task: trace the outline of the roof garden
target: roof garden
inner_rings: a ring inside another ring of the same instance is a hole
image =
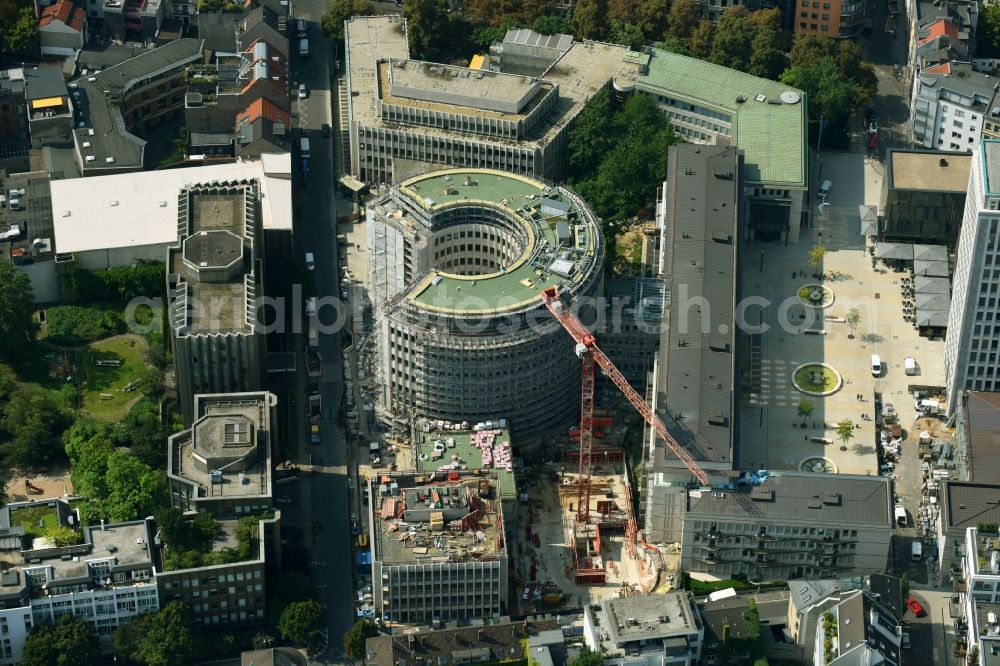
[[[436,430],[429,432],[418,432],[416,439],[416,470],[420,472],[441,471],[454,471],[464,475],[477,469],[495,474],[500,499],[515,498],[516,486],[512,464],[513,460],[509,432],[505,427],[487,431],[455,430]]]

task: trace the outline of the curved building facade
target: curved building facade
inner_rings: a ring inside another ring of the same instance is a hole
[[[505,417],[519,439],[531,438],[571,420],[578,408],[579,365],[570,336],[550,317],[540,298],[541,290],[556,284],[568,305],[600,292],[605,247],[599,224],[587,205],[569,189],[501,171],[461,169],[431,172],[405,181],[371,202],[367,210],[370,295],[375,307],[381,412],[406,421],[415,416],[456,421],[479,421]]]

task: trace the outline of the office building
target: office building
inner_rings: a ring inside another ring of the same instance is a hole
[[[885,570],[893,530],[891,490],[887,479],[880,477],[782,472],[762,477],[746,474],[732,489],[673,493],[667,496],[672,501],[663,505],[664,542],[681,542],[681,568],[687,571],[704,572],[723,578],[742,573],[754,580],[782,580],[805,577],[828,577],[881,572]]]
[[[837,39],[856,37],[864,27],[866,0],[816,0],[794,4],[782,13],[794,15],[793,30],[796,35],[802,34],[823,36]]]
[[[948,414],[955,414],[964,389],[989,392],[1000,389],[997,356],[1000,340],[1000,267],[994,265],[1000,252],[1000,141],[986,139],[978,148],[973,157],[952,285],[952,306],[949,313],[944,355],[946,384],[948,397]]]
[[[889,150],[882,194],[884,223],[879,235],[881,241],[945,245],[953,249],[956,244],[964,210],[972,156],[929,150]]]
[[[25,171],[30,169],[27,158],[27,152],[30,145],[30,137],[28,129],[28,110],[25,97],[26,87],[24,68],[11,68],[9,69],[0,69],[0,165],[4,165],[10,171]]]
[[[373,560],[372,573],[375,613],[391,623],[441,626],[449,621],[467,625],[471,620],[491,620],[506,614],[508,587],[508,557],[501,504],[492,497],[495,491],[489,479],[468,478],[450,481],[447,473],[441,473],[428,480],[426,476],[398,475],[371,479],[369,526]]]
[[[263,264],[261,194],[258,182],[231,180],[189,185],[181,188],[177,196],[179,242],[169,250],[167,286],[170,301],[171,343],[177,377],[179,398],[186,425],[194,422],[194,395],[206,393],[235,393],[261,390],[264,379],[265,340],[257,314],[257,298],[263,295]]]
[[[11,263],[31,278],[32,295],[35,303],[52,303],[60,300],[59,288],[55,262],[56,248],[51,205],[50,182],[48,174],[37,172],[10,174],[0,168],[0,190],[7,199],[6,206],[0,208],[0,261]]]
[[[145,166],[145,141],[143,137],[164,122],[180,118],[183,113],[186,88],[185,70],[188,64],[202,60],[202,43],[199,39],[182,38],[143,53],[92,75],[75,80],[69,84],[72,100],[72,139],[82,176],[104,175],[142,170]]]
[[[589,650],[602,654],[607,666],[693,666],[699,663],[704,635],[704,628],[693,600],[685,591],[672,591],[660,594],[605,599],[598,605],[584,606],[584,640]]]
[[[100,12],[103,16],[103,22],[105,33],[121,42],[126,41],[126,36],[141,35],[141,41],[152,42],[157,39],[164,20],[167,16],[166,11],[167,0],[96,0],[102,4]]]
[[[38,20],[38,34],[40,51],[43,56],[50,56],[74,58],[83,47],[86,40],[87,17],[85,11],[70,0],[58,0],[53,4],[49,5],[42,10]]]
[[[742,182],[749,209],[749,239],[761,241],[797,242],[802,221],[804,196],[809,186],[806,133],[807,119],[806,99],[804,93],[784,85],[700,60],[652,48],[651,54],[639,56],[646,61],[641,73],[634,78],[634,90],[651,96],[666,113],[678,134],[691,143],[738,147],[743,154]]]
[[[33,626],[54,621],[63,614],[80,615],[104,640],[108,640],[116,627],[140,614],[157,610],[160,605],[154,578],[155,562],[154,542],[155,528],[151,520],[81,527],[78,513],[62,498],[38,501],[9,503],[0,510],[0,548],[5,564],[0,580],[0,664],[6,666],[18,663],[27,634]]]
[[[975,71],[969,62],[946,62],[935,66],[927,68],[915,75],[910,108],[911,140],[919,147],[950,152],[962,152],[975,151],[979,142],[988,105],[994,93],[995,79],[986,74]]]
[[[76,105],[71,106],[69,93],[60,68],[43,67],[24,70],[25,101],[27,106],[28,129],[31,139],[31,148],[39,148],[47,145],[71,143],[74,124],[73,110]]]
[[[198,395],[194,397],[194,421],[193,426],[169,437],[167,449],[167,473],[173,505],[183,510],[206,511],[215,514],[251,514],[267,509],[272,505],[272,462],[275,453],[277,396],[267,392],[253,393]]]
[[[541,299],[541,290],[557,285],[567,306],[580,296],[597,296],[603,270],[604,242],[599,224],[587,205],[570,190],[514,174],[484,170],[436,170],[391,187],[367,204],[369,275],[369,294],[375,309],[376,357],[380,384],[379,409],[384,417],[410,419],[413,415],[458,422],[473,422],[507,418],[520,441],[572,420],[578,407],[579,360],[573,352],[573,339],[551,320]]]
[[[539,78],[410,60],[403,18],[396,16],[354,17],[346,23],[345,51],[346,57],[347,112],[350,125],[350,174],[369,183],[394,183],[428,170],[433,165],[496,169],[558,181],[565,176],[565,130],[587,102],[613,78],[637,73],[639,66],[624,47],[592,42],[574,44]]]
[[[655,361],[651,403],[673,437],[705,471],[733,470],[738,424],[737,331],[735,313],[739,300],[740,268],[737,251],[742,237],[744,156],[737,148],[688,144],[670,148],[667,179],[661,191],[658,219],[662,229],[658,270],[664,277],[667,304],[660,330],[659,354]],[[667,541],[664,523],[671,518],[663,510],[674,501],[667,497],[680,492],[691,474],[649,428],[648,450],[652,451],[648,472],[645,512],[646,533],[653,542]]]

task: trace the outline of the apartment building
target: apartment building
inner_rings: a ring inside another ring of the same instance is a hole
[[[1000,389],[1000,376],[997,372],[997,355],[1000,345],[1000,265],[1000,209],[1000,140],[986,140],[977,148],[973,158],[952,283],[952,306],[949,313],[944,355],[949,414],[955,414],[964,389],[989,392]]]
[[[785,580],[810,576],[827,577],[880,572],[885,570],[893,528],[891,490],[886,479],[867,476],[833,475],[782,472],[768,475],[743,475],[731,489],[667,494],[662,509],[666,517],[663,521],[664,542],[681,542],[681,568],[727,578],[741,573],[755,580]]]
[[[167,449],[167,473],[173,505],[183,510],[205,511],[215,514],[251,514],[267,509],[272,503],[271,463],[274,458],[277,396],[269,392],[199,395],[194,396],[194,421],[193,426],[170,436]]]
[[[170,569],[164,564],[157,570],[155,582],[161,605],[166,605],[174,601],[181,601],[191,607],[196,622],[209,626],[259,624],[266,616],[266,572],[272,568],[280,568],[280,512],[275,511],[258,516],[249,516],[239,520],[223,519],[218,521],[223,537],[213,545],[215,551],[227,549],[239,551],[241,547],[248,553],[244,559],[227,555],[228,563],[190,568]],[[256,522],[247,534],[247,526]]]
[[[128,33],[141,35],[142,41],[152,42],[159,37],[159,32],[165,18],[168,18],[166,11],[167,0],[97,0],[102,3],[101,10],[105,32],[120,41],[124,42]]]
[[[437,628],[448,622],[466,624],[473,619],[486,620],[506,615],[508,588],[508,559],[501,503],[487,498],[494,492],[490,479],[462,478],[452,482],[446,471],[433,474],[433,478],[401,474],[371,480],[369,526],[373,557],[372,572],[375,613],[393,624],[431,625]]]
[[[0,576],[0,664],[6,666],[18,663],[27,634],[33,626],[54,621],[63,614],[80,615],[106,641],[120,624],[143,613],[156,611],[160,605],[155,582],[154,525],[150,519],[81,528],[78,514],[63,498],[38,501],[11,503],[0,509],[0,550],[7,564]],[[52,536],[51,527],[39,528],[42,523],[62,528],[59,537]]]
[[[969,62],[946,62],[925,69],[915,75],[910,107],[911,140],[919,147],[950,152],[969,152],[977,149],[989,103],[992,97],[996,80],[988,75],[974,70]]]
[[[43,67],[23,70],[25,91],[24,96],[26,106],[28,125],[32,148],[38,148],[48,145],[69,143],[72,139],[75,102],[71,105],[69,91],[59,68]]]
[[[60,299],[57,271],[55,263],[56,249],[51,203],[49,174],[42,172],[29,172],[10,175],[0,167],[0,190],[7,198],[7,205],[0,209],[0,262],[8,262],[30,277],[34,303],[51,303]]]
[[[881,241],[945,245],[952,249],[956,246],[965,206],[972,156],[933,150],[904,150],[890,149],[888,155],[882,195],[884,223],[878,234]]]
[[[800,0],[792,5],[789,9],[794,16],[793,31],[796,35],[801,34],[818,35],[833,38],[850,38],[858,35],[864,27],[866,0]]]
[[[22,171],[31,167],[23,166],[27,161],[27,152],[30,138],[27,119],[27,109],[25,97],[25,74],[23,68],[12,68],[8,69],[0,69],[0,164],[11,166],[20,166]]]
[[[916,72],[950,61],[968,62],[978,20],[979,5],[973,0],[915,0],[906,5],[908,21],[907,29],[909,37],[908,63]]]
[[[197,39],[182,38],[143,53],[93,75],[78,79],[69,84],[73,104],[72,138],[82,176],[102,175],[141,170],[144,166],[145,141],[142,137],[164,122],[178,118],[182,115],[187,84],[184,73],[188,64],[202,59],[202,42]]]
[[[186,425],[194,422],[195,395],[201,394],[258,391],[264,386],[265,341],[256,312],[257,297],[263,294],[263,254],[260,186],[257,181],[232,181],[189,185],[180,189],[177,198],[179,241],[168,253],[167,287],[170,300],[171,342],[178,382],[179,398]]]
[[[584,640],[589,650],[602,654],[607,666],[693,666],[699,663],[705,630],[693,600],[686,591],[679,590],[665,593],[603,600],[598,606],[584,606]]]
[[[60,0],[42,9],[38,21],[38,36],[41,55],[75,57],[83,47],[86,40],[86,27],[87,19],[85,11],[70,0]]]
[[[740,265],[737,252],[743,233],[744,188],[741,183],[745,165],[743,152],[734,147],[683,144],[669,149],[667,179],[662,189],[657,221],[661,226],[660,252],[657,261],[667,292],[658,355],[655,360],[651,404],[675,440],[709,473],[732,470],[738,430],[737,328],[734,319],[740,291]],[[667,511],[690,478],[690,472],[649,429],[647,445],[652,453],[648,471],[645,516],[645,532],[653,542],[667,541],[667,525],[672,519]],[[708,308],[691,307],[707,300]]]

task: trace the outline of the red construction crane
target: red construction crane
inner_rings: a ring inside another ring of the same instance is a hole
[[[580,463],[580,487],[579,498],[582,503],[578,510],[578,520],[585,522],[589,516],[589,492],[591,468],[592,424],[593,418],[593,368],[595,361],[618,387],[635,408],[675,455],[702,484],[708,485],[707,475],[669,433],[662,421],[631,386],[609,358],[598,347],[594,336],[571,310],[565,307],[558,295],[558,288],[554,286],[543,290],[542,299],[546,306],[576,342],[576,353],[582,359],[583,381],[581,404]]]

